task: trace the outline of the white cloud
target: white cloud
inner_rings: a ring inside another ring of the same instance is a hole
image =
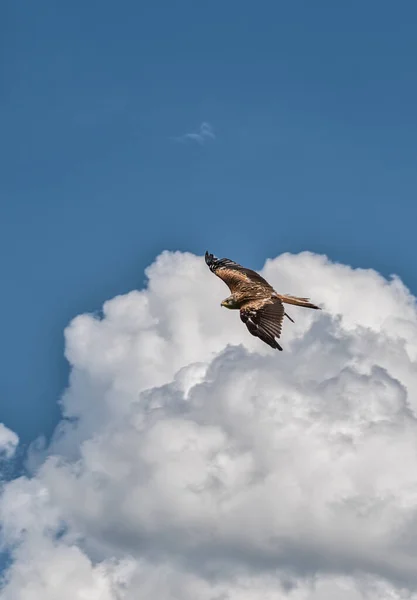
[[[249,334],[237,315],[218,306],[228,292],[223,283],[211,274],[200,256],[165,252],[147,271],[149,287],[113,299],[104,305],[102,321],[88,314],[77,317],[66,330],[66,355],[72,366],[70,385],[61,402],[66,421],[61,424],[50,447],[37,453],[39,467],[31,478],[21,478],[5,485],[0,505],[4,543],[14,550],[3,593],[5,600],[105,598],[129,600],[156,597],[162,600],[364,600],[417,598],[417,551],[417,313],[415,300],[397,278],[387,281],[373,271],[355,270],[312,254],[284,255],[267,262],[263,272],[278,291],[309,296],[324,307],[323,313],[292,308],[295,324],[285,323],[280,354]]]
[[[202,145],[209,140],[215,140],[215,135],[212,126],[207,122],[202,122],[199,127],[198,131],[184,134],[177,139],[177,141],[187,141],[187,140],[196,142]]]
[[[12,458],[19,442],[19,439],[15,432],[12,431],[8,428],[2,423],[0,423],[0,459],[3,458],[9,459]]]

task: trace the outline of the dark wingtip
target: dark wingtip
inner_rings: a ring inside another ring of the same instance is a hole
[[[205,253],[205,260],[206,264],[210,267],[213,263],[215,259],[213,254],[210,254],[207,250]]]

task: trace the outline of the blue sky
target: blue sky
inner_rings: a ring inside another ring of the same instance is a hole
[[[283,252],[315,251],[354,266],[377,268],[385,275],[396,272],[415,293],[417,289],[414,256],[417,178],[417,78],[415,66],[417,5],[409,0],[401,3],[378,1],[339,3],[333,1],[197,2],[70,2],[10,0],[3,7],[0,27],[2,44],[0,126],[2,131],[0,193],[1,204],[0,241],[2,258],[0,420],[19,434],[24,445],[42,433],[49,435],[59,416],[57,401],[69,376],[63,354],[63,329],[77,313],[99,310],[106,299],[144,285],[144,268],[165,248],[203,254],[206,249],[259,269],[267,258]],[[215,137],[205,136],[202,142],[182,135],[199,132],[202,123],[209,123]]]

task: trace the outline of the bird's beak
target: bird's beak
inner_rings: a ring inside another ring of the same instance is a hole
[[[222,308],[223,307],[225,307],[225,304],[223,300],[221,303]]]

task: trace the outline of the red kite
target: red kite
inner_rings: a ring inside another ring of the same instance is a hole
[[[273,348],[282,351],[282,348],[275,338],[280,338],[284,316],[294,322],[285,311],[283,303],[315,309],[321,309],[308,301],[310,299],[288,295],[278,294],[268,282],[255,271],[245,268],[237,263],[226,258],[219,259],[205,251],[205,261],[211,271],[225,282],[231,291],[231,295],[221,302],[221,306],[231,309],[239,309],[242,322],[246,324],[249,332]]]

